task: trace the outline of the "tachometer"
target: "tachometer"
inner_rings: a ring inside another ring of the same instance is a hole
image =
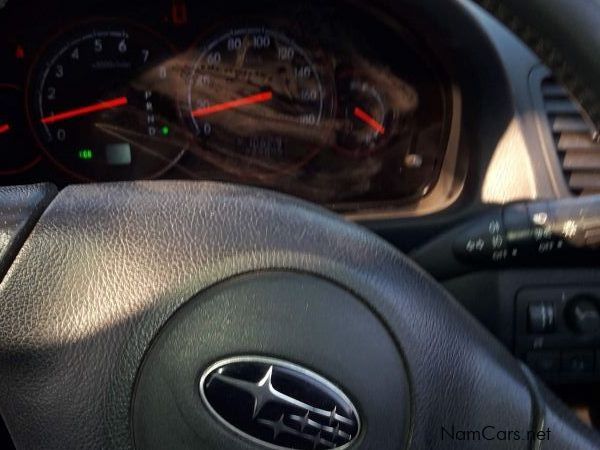
[[[29,97],[29,117],[37,138],[43,148],[58,165],[78,178],[100,180],[116,180],[150,178],[158,175],[169,167],[181,156],[187,141],[185,134],[178,125],[177,103],[170,89],[168,61],[173,55],[169,45],[147,29],[129,24],[102,23],[86,23],[62,36],[40,58],[31,77]]]
[[[27,131],[25,114],[23,108],[22,92],[16,86],[0,84],[0,176],[12,175],[24,172],[36,165],[40,161],[41,157],[39,153],[31,143],[26,140]]]
[[[298,166],[311,159],[323,145],[324,131],[332,111],[332,97],[323,69],[316,64],[307,52],[284,34],[266,28],[243,28],[230,31],[215,38],[203,49],[193,65],[188,96],[188,113],[194,127],[201,149],[209,153],[208,157],[224,164],[226,169],[243,170],[254,165],[264,170],[276,172]]]

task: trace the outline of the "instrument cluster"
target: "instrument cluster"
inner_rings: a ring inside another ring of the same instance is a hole
[[[220,180],[269,187],[343,210],[365,205],[400,205],[427,196],[437,181],[448,145],[453,109],[450,80],[432,52],[413,31],[355,2],[224,2],[218,5],[183,0],[135,1],[123,5],[112,0],[96,0],[85,4],[10,0],[0,9],[0,86],[0,184],[43,181],[64,185],[75,182],[162,179]]]

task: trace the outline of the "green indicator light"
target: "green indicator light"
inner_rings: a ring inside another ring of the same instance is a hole
[[[78,155],[80,160],[91,160],[93,157],[93,151],[90,149],[81,149],[83,150],[79,150]]]
[[[164,126],[161,128],[161,132],[163,136],[168,136],[170,132],[170,130],[168,126]]]

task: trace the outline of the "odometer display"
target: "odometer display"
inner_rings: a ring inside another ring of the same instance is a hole
[[[266,28],[241,28],[227,32],[210,41],[201,51],[193,66],[188,97],[188,113],[196,133],[199,150],[205,153],[207,158],[231,171],[245,171],[254,165],[264,171],[279,171],[301,166],[317,154],[327,134],[323,132],[332,110],[330,90],[326,86],[322,69],[316,65],[307,52],[284,34]]]
[[[50,158],[76,178],[98,180],[119,180],[151,178],[160,174],[169,167],[181,156],[186,140],[177,123],[177,105],[169,91],[169,72],[167,63],[172,56],[170,47],[153,33],[143,28],[131,25],[93,23],[83,25],[65,34],[49,47],[36,66],[29,99],[30,119],[38,140]]]

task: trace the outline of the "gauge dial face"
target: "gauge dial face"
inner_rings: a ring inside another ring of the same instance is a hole
[[[386,143],[391,132],[391,127],[397,115],[388,105],[384,97],[372,83],[365,79],[352,77],[345,77],[340,80],[338,91],[340,104],[344,105],[339,110],[342,115],[343,126],[338,134],[337,145],[345,151],[358,155],[368,154],[375,151]]]
[[[10,85],[4,85],[0,84],[0,176],[19,174],[31,168],[40,161],[41,157],[34,145],[26,139],[28,133],[26,125],[26,116],[23,110],[23,94],[17,87]]]
[[[225,169],[233,171],[244,171],[253,166],[265,171],[276,172],[301,166],[317,154],[323,143],[325,125],[331,114],[332,102],[322,72],[305,50],[280,32],[262,28],[246,28],[232,30],[212,40],[205,48],[194,63],[187,101],[188,114],[193,124],[201,151],[214,161],[227,161]]]
[[[355,156],[369,156],[381,149],[389,146],[401,133],[405,132],[406,122],[417,108],[417,94],[408,86],[391,76],[387,77],[365,71],[350,71],[342,72],[337,80],[338,92],[338,110],[339,120],[343,125],[337,129],[336,148],[347,154]]]
[[[77,178],[97,180],[119,180],[151,178],[161,174],[179,159],[186,145],[185,134],[177,122],[179,117],[176,102],[169,90],[170,78],[168,61],[172,56],[171,48],[156,35],[147,29],[131,25],[92,23],[83,25],[59,38],[41,57],[34,71],[29,98],[29,115],[31,124],[42,147],[57,164]]]

